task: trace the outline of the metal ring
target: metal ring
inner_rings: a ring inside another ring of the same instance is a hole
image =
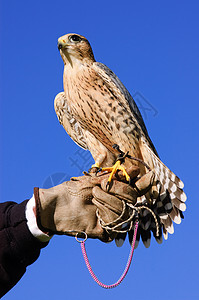
[[[82,243],[86,241],[87,239],[87,234],[86,233],[82,231],[83,232],[78,233],[80,232],[78,232],[76,233],[75,238],[77,242]],[[84,240],[78,240],[78,234],[80,234],[83,233],[85,236]]]

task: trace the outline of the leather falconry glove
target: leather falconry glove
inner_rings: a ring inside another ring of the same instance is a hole
[[[92,202],[93,197],[92,194],[92,190],[97,184],[100,188],[103,179],[107,180],[107,175],[97,176],[86,175],[79,177],[73,178],[69,181],[53,187],[49,189],[43,189],[35,188],[34,193],[36,204],[36,215],[38,227],[44,232],[50,235],[57,234],[63,235],[64,234],[74,236],[79,233],[78,237],[80,237],[82,232],[86,233],[89,238],[97,238],[105,242],[111,241],[114,238],[107,234],[101,226],[96,214],[97,207]],[[99,209],[101,215],[104,217],[104,213],[109,216],[110,220],[112,221],[118,217],[122,210],[122,202],[119,198],[116,203],[113,203],[113,207]],[[112,214],[107,211],[112,210]],[[84,237],[83,233],[81,237]]]
[[[155,175],[153,171],[151,171],[146,174],[139,179],[137,177],[139,173],[139,168],[135,166],[131,166],[127,171],[131,179],[135,180],[132,186],[122,181],[126,178],[122,175],[122,171],[118,173],[117,179],[114,177],[111,185],[107,193],[107,181],[109,174],[102,179],[101,183],[101,187],[97,186],[93,187],[92,193],[94,198],[92,201],[96,206],[99,210],[99,215],[101,219],[102,219],[104,223],[110,223],[114,221],[119,216],[120,216],[123,209],[122,200],[131,204],[135,205],[137,201],[137,198],[147,193],[154,193],[153,188],[155,179]],[[128,218],[128,213],[123,215],[123,219]],[[115,215],[112,214],[115,209]]]
[[[79,232],[81,237],[81,232],[85,232],[89,238],[97,238],[105,242],[113,240],[115,236],[114,234],[107,233],[101,226],[96,214],[97,207],[100,216],[104,222],[112,222],[121,215],[123,208],[123,204],[121,200],[126,200],[135,204],[138,193],[137,189],[128,185],[128,184],[118,180],[123,180],[123,175],[118,174],[117,181],[115,177],[108,193],[106,189],[106,185],[109,175],[109,174],[94,176],[87,175],[71,179],[69,182],[65,182],[49,189],[43,189],[35,188],[34,192],[36,203],[36,214],[38,226],[43,232],[50,234],[64,234],[74,236]],[[134,171],[137,167],[130,171],[129,171],[131,178],[135,178],[139,174],[139,170]],[[151,180],[147,180],[142,189],[151,188]]]

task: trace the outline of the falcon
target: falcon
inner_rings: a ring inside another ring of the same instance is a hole
[[[148,173],[147,165],[154,171],[157,179],[158,196],[154,197],[147,194],[138,198],[137,205],[148,205],[158,218],[160,226],[159,236],[155,236],[155,226],[153,218],[147,209],[140,213],[140,220],[137,238],[138,242],[141,236],[144,246],[149,247],[152,232],[158,243],[162,243],[162,231],[165,239],[168,239],[168,233],[173,234],[174,230],[173,222],[180,225],[183,213],[186,209],[186,196],[183,190],[183,182],[161,161],[155,148],[149,136],[141,114],[134,100],[128,91],[118,78],[106,65],[95,61],[94,55],[89,42],[84,36],[72,33],[64,35],[58,39],[58,48],[64,63],[63,84],[65,90],[57,95],[54,102],[55,110],[59,121],[72,139],[82,148],[90,151],[95,161],[94,167],[110,170],[111,167],[116,165],[111,170],[122,169],[125,174],[125,169],[133,164],[139,166],[141,175]],[[125,238],[126,233],[119,233],[116,238],[116,245],[121,246]],[[121,151],[129,154],[124,160],[118,162],[117,158]],[[129,239],[132,240],[132,232],[129,232]],[[130,159],[130,156],[138,159],[138,161]],[[112,146],[117,144],[117,148]],[[128,180],[128,174],[126,173],[126,177]],[[139,160],[146,164],[140,163]]]

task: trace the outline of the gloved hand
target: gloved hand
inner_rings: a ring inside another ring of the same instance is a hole
[[[44,189],[34,188],[34,194],[36,202],[36,215],[38,227],[44,232],[50,235],[55,234],[65,234],[74,236],[78,233],[85,232],[88,237],[101,239],[103,241],[109,241],[114,238],[107,234],[102,228],[96,215],[97,208],[92,202],[93,197],[92,190],[96,185],[100,186],[103,179],[108,178],[107,175],[92,176],[88,175],[74,178],[69,181],[48,189]],[[103,211],[99,209],[101,215],[104,217],[104,214],[109,215],[110,220],[113,220],[118,217],[122,210],[122,200],[116,199],[112,206],[103,209]],[[81,233],[77,236],[80,237]]]
[[[98,238],[105,242],[110,241],[115,238],[114,234],[108,234],[102,228],[96,214],[96,209],[98,208],[100,217],[101,217],[105,223],[112,222],[122,213],[123,208],[123,204],[121,200],[126,200],[132,203],[135,203],[139,193],[135,188],[130,186],[126,183],[118,181],[122,179],[122,175],[118,176],[117,181],[115,177],[108,193],[106,189],[106,185],[109,175],[109,174],[102,175],[92,176],[89,175],[73,178],[69,182],[65,182],[49,189],[41,189],[35,188],[34,192],[36,203],[36,215],[39,228],[44,232],[51,234],[65,234],[75,236],[77,232],[85,232],[90,238]],[[135,168],[128,170],[128,174],[133,178],[139,174],[139,171]],[[146,180],[146,184],[142,185],[142,189],[146,189],[146,186],[152,185],[150,180]]]

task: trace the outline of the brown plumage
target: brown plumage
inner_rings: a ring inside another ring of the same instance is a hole
[[[91,46],[85,37],[75,34],[68,34],[58,39],[58,47],[64,63],[64,73],[63,77],[64,87],[64,92],[58,94],[55,99],[55,110],[59,120],[73,140],[80,146],[90,151],[95,161],[96,165],[101,167],[112,166],[115,162],[119,152],[111,146],[118,144],[123,153],[129,151],[130,155],[141,159],[151,167],[156,172],[156,187],[161,195],[150,200],[151,206],[160,219],[160,223],[163,228],[164,237],[167,238],[167,232],[173,233],[173,222],[180,223],[182,214],[180,213],[186,209],[185,203],[186,197],[182,190],[183,186],[182,181],[163,164],[159,158],[156,150],[150,138],[139,110],[132,97],[118,78],[109,68],[102,64],[95,61]],[[140,233],[145,245],[149,247],[150,241],[150,231],[154,232],[153,227],[153,222],[147,212],[143,213],[143,221],[140,226]],[[147,204],[149,195],[145,195],[138,199],[138,204]],[[124,163],[125,167],[138,163],[127,158]],[[147,172],[146,168],[141,164],[139,164],[142,176]],[[161,241],[161,235],[158,240]]]

